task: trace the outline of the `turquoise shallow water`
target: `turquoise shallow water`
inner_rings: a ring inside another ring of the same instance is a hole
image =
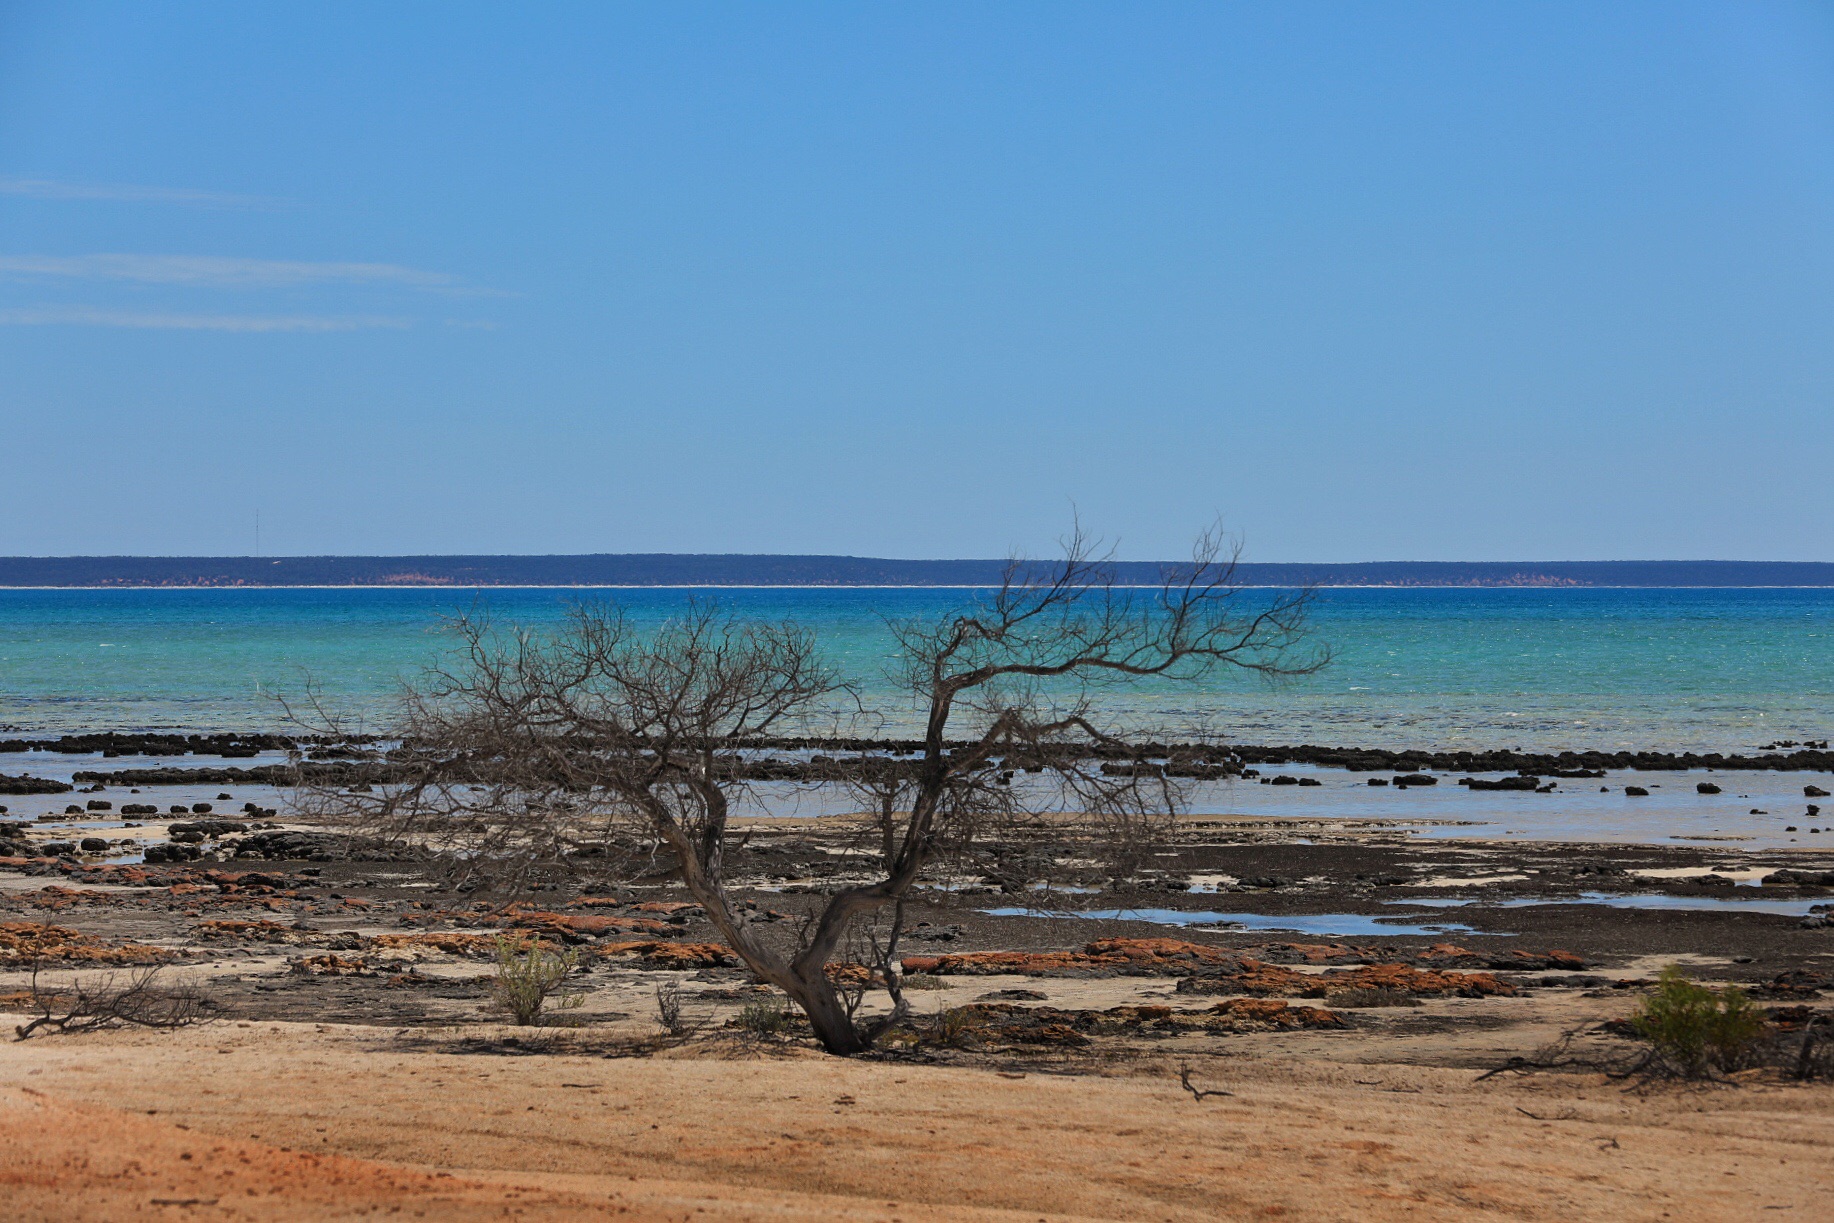
[[[1245,677],[1227,677],[1200,690],[1150,685],[1115,696],[1122,712],[1157,725],[1214,721],[1239,741],[1388,746],[1748,750],[1774,740],[1834,736],[1834,590],[1347,589],[1322,592],[1317,614],[1318,635],[1337,651],[1337,661],[1320,676],[1273,689]],[[446,648],[437,617],[471,606],[474,594],[450,589],[202,590],[0,590],[0,721],[11,734],[135,728],[238,729],[280,725],[275,693],[300,694],[310,678],[336,705],[381,724],[398,683]],[[757,589],[710,592],[739,611],[805,622],[816,629],[834,662],[895,717],[908,716],[882,678],[890,644],[882,617],[938,614],[970,597],[969,591],[929,589]],[[616,598],[642,619],[657,619],[680,607],[690,592],[652,589],[597,592],[493,589],[476,596],[501,623],[552,624],[578,597]]]

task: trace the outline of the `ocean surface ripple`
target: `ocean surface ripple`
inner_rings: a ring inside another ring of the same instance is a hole
[[[1147,684],[1112,694],[1116,716],[1166,730],[1212,725],[1236,741],[1387,747],[1747,751],[1775,741],[1834,735],[1834,589],[1379,588],[1321,590],[1316,615],[1317,636],[1337,653],[1333,665],[1317,676],[1274,687],[1234,673],[1199,688]],[[555,590],[551,589],[109,589],[0,591],[0,721],[8,734],[52,734],[101,729],[265,729],[284,725],[280,696],[296,699],[312,684],[341,710],[383,728],[400,684],[451,647],[440,617],[478,609],[503,626],[553,627],[577,600],[615,600],[640,622],[656,623],[692,597],[716,600],[740,613],[802,622],[816,630],[831,660],[892,718],[885,734],[910,730],[913,712],[885,678],[892,644],[886,618],[939,615],[975,596],[969,590],[904,588]]]

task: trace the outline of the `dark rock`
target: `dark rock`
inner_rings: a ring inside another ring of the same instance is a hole
[[[241,848],[251,849],[266,859],[325,861],[348,859],[357,861],[404,862],[425,859],[426,852],[415,847],[335,834],[271,829],[253,833],[241,842]]]
[[[80,842],[80,847],[84,853],[104,853],[110,848],[110,844],[106,839],[98,837],[85,837]]]
[[[249,831],[249,826],[242,822],[218,819],[208,819],[171,823],[168,829],[173,833],[198,833],[208,837],[216,837],[231,833],[241,833]]]
[[[1763,886],[1834,886],[1834,871],[1823,871],[1782,869],[1765,876],[1760,880]]]
[[[1463,785],[1474,791],[1536,791],[1540,785],[1538,777],[1526,775],[1519,775],[1490,780],[1475,778],[1462,778],[1458,784]]]
[[[0,775],[0,794],[24,795],[39,794],[54,794],[70,792],[74,787],[62,782],[25,775],[12,776],[8,775]]]
[[[1804,787],[1804,795],[1811,798],[1822,797],[1830,797],[1830,792],[1815,785],[1811,784]]]
[[[144,853],[144,861],[149,864],[168,863],[179,863],[199,860],[203,853],[202,846],[198,844],[171,843],[148,846]]]
[[[939,927],[927,922],[919,922],[916,927],[906,933],[905,938],[921,941],[953,941],[963,936],[964,930],[958,923]]]
[[[1438,778],[1425,774],[1413,773],[1394,777],[1393,784],[1400,787],[1437,785]]]
[[[1721,789],[1718,785],[1708,782],[1699,782],[1696,787],[1697,792],[1704,795],[1718,794],[1721,793]]]
[[[1649,790],[1641,786],[1627,785],[1624,790],[1625,796],[1649,796]]]

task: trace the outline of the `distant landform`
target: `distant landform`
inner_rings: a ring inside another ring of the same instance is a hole
[[[655,554],[598,554],[534,556],[94,557],[0,557],[0,588],[405,586],[985,586],[997,582],[1007,562],[996,560],[911,560],[839,556]],[[1481,587],[1834,587],[1834,562],[1685,561],[1438,562],[1397,561],[1334,564],[1243,563],[1236,572],[1242,583],[1258,586]],[[1155,585],[1170,562],[1119,562],[1114,566],[1118,581],[1133,585]]]

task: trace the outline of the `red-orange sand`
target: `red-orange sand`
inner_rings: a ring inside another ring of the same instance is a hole
[[[418,1051],[384,1030],[267,1024],[37,1039],[0,1045],[0,1217],[8,1220],[648,1219],[966,1219],[1601,1220],[1834,1219],[1834,1088],[1763,1084],[1636,1096],[1594,1080],[1475,1081],[1471,1071],[1356,1063],[1280,1053],[1279,1037],[1205,1064],[1199,1081],[1236,1093],[1194,1102],[1165,1064],[1136,1063],[1108,1075],[1038,1075],[735,1052],[627,1060],[582,1056],[499,1057]]]

